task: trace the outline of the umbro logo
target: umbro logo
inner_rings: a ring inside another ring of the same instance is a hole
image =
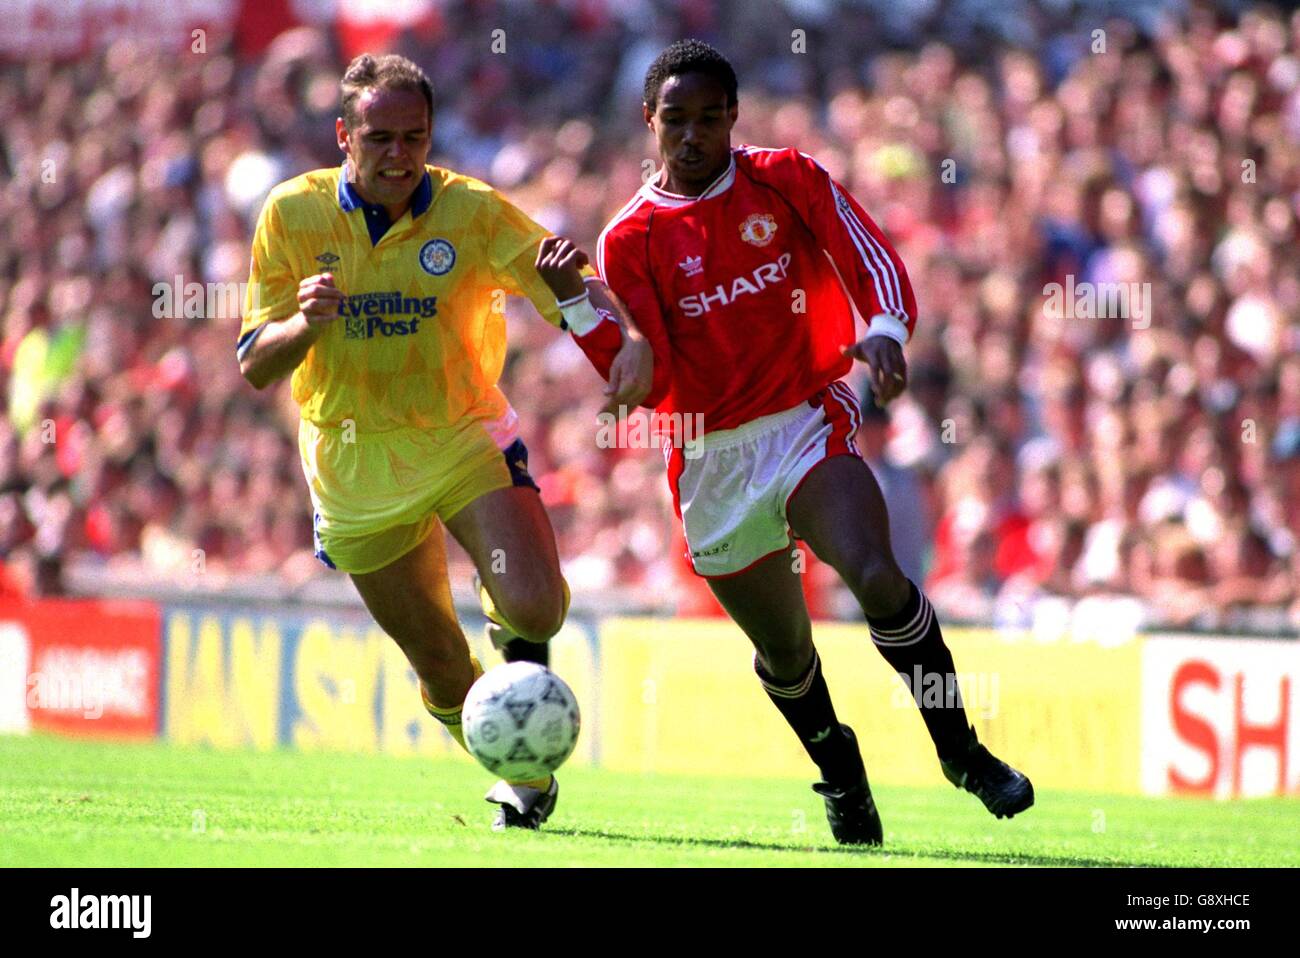
[[[328,268],[339,262],[340,257],[331,252],[328,251],[316,256],[315,259],[324,266]]]
[[[698,275],[702,272],[702,256],[688,256],[678,264],[680,268],[684,270],[687,277]]]

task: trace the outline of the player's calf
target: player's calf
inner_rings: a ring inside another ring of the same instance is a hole
[[[1033,805],[1033,788],[1028,778],[995,757],[978,741],[974,727],[968,724],[952,656],[943,639],[937,615],[925,595],[907,579],[908,600],[894,615],[867,617],[875,646],[910,688],[920,674],[927,685],[934,684],[941,692],[936,696],[913,694],[933,741],[945,776],[954,784],[978,796],[989,811],[999,818],[1012,816]],[[932,684],[930,676],[938,677]]]
[[[866,615],[872,638],[877,649],[905,683],[912,684],[918,672],[928,680],[932,675],[943,693],[938,696],[915,696],[915,701],[940,757],[961,753],[967,748],[972,734],[968,724],[952,655],[944,641],[937,616],[928,598],[907,579],[902,578],[908,592],[903,604],[889,615]]]
[[[823,779],[812,787],[824,800],[828,822],[834,837],[841,844],[881,845],[883,841],[883,831],[871,792],[855,735],[849,727],[838,722],[821,667],[820,659],[814,648],[811,661],[804,672],[792,681],[780,681],[773,677],[757,653],[754,659],[754,668],[766,693],[799,738],[801,743],[821,772]]]
[[[463,703],[470,686],[482,675],[484,670],[475,656],[468,655],[472,676],[470,682],[462,692],[450,695],[444,692],[440,695],[429,688],[424,679],[418,680],[422,703],[431,716],[440,722],[457,743],[464,749],[465,745],[462,724]],[[438,705],[438,701],[453,703],[446,705]]]
[[[371,615],[383,631],[395,641],[406,657],[432,703],[440,707],[458,706],[474,680],[475,672],[468,646],[456,615],[446,577],[443,541],[439,535],[428,535],[417,547],[379,569],[364,573],[351,573],[350,577]]]
[[[941,756],[957,751],[967,742],[968,728],[956,681],[952,657],[944,643],[936,616],[926,597],[899,571],[889,544],[889,518],[881,492],[868,466],[853,455],[827,458],[807,474],[802,487],[792,497],[787,509],[793,527],[823,561],[831,565],[857,598],[867,620],[876,647],[895,671],[909,677],[917,671],[944,677],[944,687],[954,689],[951,700],[936,704],[918,699],[925,725]]]
[[[944,693],[941,701],[917,695],[916,702],[939,756],[961,752],[968,742],[968,727],[952,656],[943,639],[938,619],[929,601],[913,583],[903,575],[886,549],[861,543],[855,547],[832,554],[832,564],[857,598],[866,618],[875,647],[904,681],[910,683],[918,671],[925,676],[938,676]]]
[[[799,739],[801,744],[820,771],[825,781],[836,787],[850,787],[856,785],[864,775],[863,765],[856,743],[842,733],[822,671],[820,658],[814,649],[811,660],[803,674],[790,681],[777,680],[767,670],[757,653],[754,658],[755,671],[765,692]]]
[[[904,607],[909,597],[911,585],[890,555],[868,555],[857,560],[850,569],[841,574],[867,617],[887,618]]]

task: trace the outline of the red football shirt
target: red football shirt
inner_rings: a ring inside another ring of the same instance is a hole
[[[868,214],[816,161],[794,149],[773,150],[744,146],[734,149],[727,170],[698,197],[677,196],[647,182],[607,225],[597,244],[597,268],[602,278],[626,303],[654,350],[654,386],[644,404],[665,413],[702,414],[705,432],[734,428],[758,417],[792,408],[849,372],[853,361],[840,355],[840,347],[856,340],[851,299],[864,317],[902,339],[910,335],[915,322],[915,298],[901,259]],[[604,375],[620,341],[611,329],[599,329],[577,340]]]

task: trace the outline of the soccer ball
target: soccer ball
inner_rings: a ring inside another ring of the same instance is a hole
[[[580,727],[580,716],[576,699],[567,684],[547,668],[534,663],[516,662],[493,668],[478,679],[467,694],[462,713],[464,739],[469,752],[488,770],[504,779],[518,781],[545,777],[559,767],[573,753]]]

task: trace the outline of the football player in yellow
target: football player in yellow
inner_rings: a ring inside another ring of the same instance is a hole
[[[316,555],[329,566],[348,573],[378,625],[399,644],[418,676],[425,706],[461,744],[460,713],[467,691],[482,669],[470,653],[456,616],[447,575],[442,525],[463,545],[479,572],[481,597],[508,659],[545,660],[545,643],[560,629],[569,604],[552,529],[531,476],[515,413],[497,385],[506,353],[503,294],[525,295],[548,321],[582,334],[612,336],[619,351],[606,388],[609,409],[634,406],[649,392],[651,367],[649,347],[626,322],[622,306],[588,268],[586,282],[578,271],[587,258],[569,242],[548,233],[484,183],[425,163],[432,138],[432,87],[422,70],[404,57],[360,55],[348,67],[341,82],[342,116],[335,123],[343,167],[309,172],[276,186],[266,201],[254,237],[249,292],[236,351],[244,377],[259,390],[292,372],[292,395],[300,407],[299,450],[313,505]],[[498,782],[486,797],[501,806],[493,828],[538,827],[554,809],[558,786],[553,776],[534,782]]]

